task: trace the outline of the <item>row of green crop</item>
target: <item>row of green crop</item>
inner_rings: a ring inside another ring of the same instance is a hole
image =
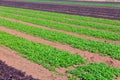
[[[115,26],[111,25],[113,26],[109,25],[101,24],[90,22],[83,21],[81,20],[82,21],[78,20],[73,20],[67,19],[63,17],[62,18],[58,17],[54,16],[56,17],[53,16],[40,14],[30,13],[21,11],[17,11],[8,9],[1,9],[2,12],[13,13],[11,14],[16,14],[29,17],[33,17],[37,19],[41,19],[53,21],[58,22],[66,23],[70,25],[70,24],[75,25],[74,27],[82,26],[86,27],[95,28],[103,30],[107,30],[115,32],[120,32],[120,26]]]
[[[118,77],[120,77],[120,69],[114,68],[107,65],[103,63],[91,63],[89,64],[85,65],[87,66],[82,66],[76,67],[76,68],[72,70],[68,70],[67,72],[72,74],[77,77],[81,79],[79,80],[113,80],[117,78]],[[73,80],[75,80],[74,78]]]
[[[4,45],[11,48],[12,49],[17,51],[23,55],[25,57],[30,60],[39,64],[41,64],[47,68],[52,70],[59,67],[66,67],[71,66],[77,64],[82,64],[86,62],[87,61],[80,56],[75,54],[73,54],[69,53],[69,52],[57,50],[57,49],[43,44],[32,42],[28,40],[18,37],[14,36],[4,32],[0,31],[0,44]]]
[[[80,34],[88,35],[89,36],[93,36],[97,38],[104,38],[110,40],[120,40],[120,35],[116,33],[110,32],[106,32],[99,30],[94,30],[86,28],[80,28],[72,26],[70,26],[58,23],[53,22],[46,20],[40,20],[35,18],[18,15],[15,15],[10,13],[0,12],[0,16],[7,17],[8,18],[12,18],[23,21],[35,24],[42,26],[53,28],[60,30],[64,30],[70,32],[74,32]]]
[[[19,11],[21,11],[29,13],[37,14],[48,15],[54,17],[52,16],[60,18],[59,17],[61,18],[62,17],[69,19],[71,19],[81,21],[93,22],[96,23],[97,21],[97,23],[109,24],[113,25],[120,26],[120,22],[118,21],[105,19],[97,18],[90,17],[80,16],[76,16],[65,14],[56,13],[44,12],[39,12],[39,13],[34,10],[35,11],[29,10],[27,10],[27,11],[23,9],[18,9],[16,10],[16,7],[15,9],[13,8],[10,10]],[[10,8],[6,8],[4,9],[9,9]],[[5,8],[1,8],[3,9]],[[80,18],[79,19],[79,17],[80,17]],[[108,23],[108,22],[109,22],[110,23]]]
[[[44,29],[33,27],[35,26],[30,26],[16,22],[9,21],[4,19],[0,19],[0,26],[3,26],[8,28],[15,29],[21,32],[23,32],[36,36],[40,37],[44,39],[56,42],[59,42],[64,44],[68,44],[75,48],[77,48],[81,50],[85,50],[96,53],[100,53],[104,55],[108,55],[116,59],[120,60],[120,45],[113,44],[102,42],[95,41],[89,40],[84,39],[69,35],[59,32],[56,32]]]
[[[12,35],[4,32],[0,31],[0,44],[4,45],[10,48],[19,52],[19,54],[21,54],[28,59],[34,62],[42,65],[47,68],[51,70],[54,70],[55,68],[62,67],[66,67],[71,66],[77,64],[83,64],[87,61],[85,59],[80,56],[76,54],[72,54],[68,52],[64,51],[61,51],[49,46],[42,44],[34,42],[18,37]],[[83,65],[85,66],[80,66],[73,70],[68,70],[67,72],[72,74],[82,79],[87,80],[112,80],[119,76],[120,76],[120,69],[111,67],[105,64],[101,63],[90,63],[92,64]]]
[[[82,16],[78,16],[65,14],[56,13],[50,12],[40,11],[34,10],[30,10],[26,9],[16,8],[6,7],[0,6],[0,9],[8,9],[16,11],[21,11],[30,13],[39,14],[47,15],[57,17],[58,17],[62,18],[60,17],[64,18],[76,20],[81,20],[79,21],[83,20],[82,21],[97,22],[100,23],[109,24],[113,25],[120,26],[120,22],[115,20],[111,20],[99,18],[95,18]]]

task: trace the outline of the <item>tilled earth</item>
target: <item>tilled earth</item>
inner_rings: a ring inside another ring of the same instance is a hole
[[[86,16],[97,17],[104,18],[113,19],[120,20],[120,8],[100,7],[90,7],[86,6],[70,5],[65,5],[55,4],[39,3],[25,2],[9,1],[0,1],[0,5],[3,6],[17,7],[22,8],[32,9],[39,10],[54,12],[64,13],[68,14],[79,15]]]

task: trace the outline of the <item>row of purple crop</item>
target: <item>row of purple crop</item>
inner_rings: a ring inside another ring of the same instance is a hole
[[[14,68],[9,66],[3,62],[1,60],[0,63],[0,80],[38,80],[31,77],[33,76],[29,76],[24,73],[26,72],[21,72],[20,70],[14,69]]]
[[[96,7],[80,6],[66,5],[52,4],[40,3],[24,2],[8,1],[0,1],[0,5],[5,6],[15,7],[24,8],[30,9],[41,10],[45,11],[56,12],[70,14],[79,15],[86,16],[97,17],[104,18],[113,19],[120,20],[120,8],[114,8],[100,7]]]

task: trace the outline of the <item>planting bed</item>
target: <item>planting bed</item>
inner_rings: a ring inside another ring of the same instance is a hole
[[[97,1],[93,0],[89,1],[91,0],[86,1],[88,0],[77,0],[79,1],[75,0],[2,0],[5,1],[19,1],[30,2],[34,2],[47,3],[61,4],[64,4],[69,5],[69,4],[73,5],[77,5],[90,6],[95,6],[108,7],[120,7],[119,3],[120,5],[120,1],[118,0],[112,0],[114,1],[108,0],[95,0]]]
[[[24,9],[0,6],[0,48],[0,60],[6,61],[8,65],[13,66],[17,69],[21,69],[19,70],[24,71],[29,75],[30,74],[37,79],[48,80],[75,80],[79,79],[88,80],[112,80],[119,79],[120,75],[120,22],[117,20],[113,20],[98,18],[79,16],[64,14],[49,12],[33,10]],[[9,53],[5,52],[9,49],[10,49]],[[19,55],[18,59],[20,59],[21,60],[17,60],[17,55]],[[14,58],[15,62],[16,63],[11,62],[9,61],[13,61]],[[6,49],[1,48],[6,46]],[[2,61],[1,64],[5,64]],[[31,61],[32,62],[28,62],[28,60]],[[25,68],[22,70],[23,66]],[[27,60],[24,60],[24,58],[27,59]],[[19,66],[15,65],[20,65],[20,68]],[[0,71],[2,70],[0,67]],[[0,76],[2,75],[0,72]],[[33,69],[32,71],[30,70]],[[27,79],[22,79],[25,80]]]
[[[111,8],[107,7],[109,8],[103,7],[94,7],[80,6],[66,5],[53,4],[41,3],[24,2],[9,1],[0,1],[0,5],[15,7],[25,8],[32,9],[47,11],[57,12],[70,14],[79,15],[87,16],[98,17],[107,18],[120,20],[120,9],[118,8]]]

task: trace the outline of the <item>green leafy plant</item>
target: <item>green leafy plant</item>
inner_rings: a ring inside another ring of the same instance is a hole
[[[113,32],[120,32],[120,26],[111,25],[101,24],[102,23],[89,22],[92,20],[87,21],[81,20],[83,19],[79,20],[75,20],[77,19],[71,20],[70,19],[63,17],[62,18],[58,17],[49,15],[45,14],[47,15],[43,14],[38,14],[26,12],[24,11],[25,12],[21,11],[9,10],[11,9],[7,10],[9,9],[5,9],[1,10],[1,11],[9,13],[16,14],[24,16],[31,17],[35,19],[41,19],[39,20],[43,19],[48,21],[49,19],[51,23],[52,22],[54,21],[55,24],[58,24],[59,21],[62,25],[63,22],[64,25],[68,26],[66,24],[72,25],[74,25],[74,27],[78,26],[76,27],[80,26],[78,27],[85,26],[83,27],[93,28],[94,30],[94,28],[103,30],[107,30]],[[67,23],[65,24],[64,23]]]
[[[55,68],[62,67],[66,67],[71,66],[77,64],[82,64],[86,62],[86,60],[79,55],[70,53],[65,51],[59,50],[50,46],[34,42],[28,40],[15,36],[12,35],[4,32],[0,31],[0,44],[4,45],[12,49],[17,51],[17,52],[21,54],[28,59],[32,61],[42,65],[47,68],[51,70],[54,70]]]
[[[88,64],[84,66],[80,66],[72,70],[68,70],[67,72],[72,74],[78,77],[79,78],[81,78],[81,80],[112,80],[119,76],[120,76],[120,69],[112,67],[109,66],[104,63],[91,63],[89,64]]]
[[[0,6],[0,9],[2,9],[10,11],[12,10],[14,12],[19,11],[23,12],[24,15],[24,12],[27,13],[33,14],[31,13],[35,14],[39,15],[37,14],[42,15],[40,14],[44,15],[48,16],[48,15],[52,17],[54,16],[55,17],[62,18],[60,17],[73,20],[78,20],[82,21],[80,20],[89,22],[93,22],[97,23],[95,22],[100,23],[113,25],[120,26],[120,22],[116,20],[112,20],[100,18],[87,17],[83,16],[72,15],[66,14],[56,13],[52,12],[48,12],[35,10],[24,9],[18,8],[8,7]]]
[[[56,42],[59,42],[64,44],[68,44],[75,48],[77,48],[81,50],[85,50],[96,53],[100,53],[106,55],[108,55],[116,59],[119,59],[120,61],[120,45],[113,44],[102,42],[94,41],[81,38],[66,34],[65,34],[61,32],[57,32],[44,29],[33,27],[35,26],[30,26],[16,22],[9,21],[4,19],[0,19],[0,26],[3,26],[8,28],[15,29],[21,32],[26,32],[24,33],[30,34],[35,36],[40,37],[44,39]]]
[[[17,15],[18,16],[14,15],[15,14],[1,12],[0,15],[1,16],[9,18],[12,18],[27,22],[39,25],[47,27],[54,28],[60,30],[64,30],[70,32],[74,32],[80,34],[88,35],[89,36],[93,36],[97,38],[104,38],[110,40],[120,40],[120,35],[119,35],[116,33],[110,32],[106,32],[99,30],[94,30],[86,28],[80,28],[72,26],[67,26],[63,24],[51,22],[52,21],[42,20],[41,20],[29,17]]]

